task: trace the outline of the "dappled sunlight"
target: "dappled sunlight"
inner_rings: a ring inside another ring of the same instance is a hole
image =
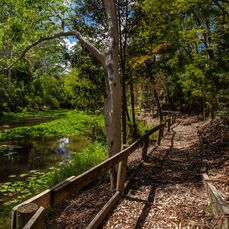
[[[162,140],[160,145],[151,150],[146,160],[143,165],[134,176],[129,190],[121,202],[113,211],[103,226],[104,229],[117,228],[142,228],[146,229],[150,228],[154,229],[163,228],[189,227],[193,226],[197,227],[210,226],[213,222],[213,217],[211,213],[206,211],[208,204],[207,197],[201,181],[201,158],[199,140],[197,130],[189,125],[183,125],[178,121],[172,128],[170,132],[167,132]],[[134,212],[130,209],[136,209]]]

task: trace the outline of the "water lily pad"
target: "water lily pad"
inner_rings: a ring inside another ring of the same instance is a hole
[[[30,170],[31,173],[37,173],[39,171],[37,170]]]
[[[38,171],[33,172],[34,176],[35,175],[43,174],[43,172],[41,172],[37,170]]]
[[[3,183],[4,184],[0,187],[4,186],[8,186],[12,184],[12,182],[7,182]],[[16,176],[16,175],[15,174],[15,176]]]
[[[1,153],[9,149],[9,146],[7,145],[0,145],[0,153]]]
[[[16,178],[16,175],[10,175],[7,177],[12,178]]]
[[[20,176],[18,177],[23,178],[28,176],[28,174],[27,174],[20,174]]]
[[[11,126],[6,124],[1,127],[5,128],[9,128]]]
[[[11,156],[17,154],[17,152],[10,152],[6,154],[3,155],[6,157]]]

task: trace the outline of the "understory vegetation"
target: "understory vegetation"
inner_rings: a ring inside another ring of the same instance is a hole
[[[200,120],[213,119],[217,116],[224,118],[229,116],[229,3],[225,0],[152,0],[86,0],[44,0],[40,1],[22,0],[0,0],[0,141],[11,142],[21,139],[84,136],[89,142],[87,147],[80,153],[75,154],[69,161],[62,163],[47,171],[33,171],[32,176],[24,181],[7,182],[0,186],[0,225],[9,220],[9,211],[16,204],[72,175],[77,175],[107,158],[120,152],[123,145],[132,143],[152,127],[140,121],[138,114],[154,110],[153,114],[157,119],[156,123],[163,123],[166,113],[170,112],[197,115]],[[3,155],[0,147],[0,157],[8,160],[7,169],[18,153],[12,150]],[[117,185],[115,171],[111,176],[113,188]],[[31,162],[37,158],[32,153]],[[37,124],[28,124],[37,119]],[[3,145],[3,149],[10,147]]]
[[[21,181],[9,182],[3,183],[0,187],[0,192],[2,196],[6,195],[6,199],[4,203],[0,207],[0,223],[4,225],[9,225],[10,216],[9,214],[12,208],[13,207],[18,204],[32,196],[33,196],[58,183],[71,176],[76,176],[103,161],[107,157],[106,152],[106,146],[104,142],[93,141],[95,142],[90,143],[88,147],[80,153],[74,154],[70,160],[66,162],[61,163],[50,171],[47,172],[33,171],[33,175],[25,181]]]
[[[91,132],[96,131],[96,126],[101,129],[104,124],[103,118],[101,114],[99,115],[88,115],[82,112],[77,111],[73,110],[69,111],[64,111],[58,110],[56,111],[38,112],[26,113],[20,113],[16,114],[6,113],[4,120],[8,119],[7,117],[15,118],[19,119],[23,117],[28,117],[36,115],[37,116],[50,116],[58,118],[51,122],[41,124],[33,126],[28,126],[20,127],[8,130],[4,132],[0,133],[0,140],[5,140],[26,137],[36,137],[40,136],[47,137],[58,136],[83,135],[92,137],[97,135]]]

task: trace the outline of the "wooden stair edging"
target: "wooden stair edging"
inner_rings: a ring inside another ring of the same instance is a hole
[[[60,205],[65,199],[70,197],[78,192],[97,178],[101,173],[107,171],[119,163],[119,167],[117,183],[116,192],[104,206],[101,210],[90,223],[88,228],[97,228],[92,225],[99,225],[109,212],[110,210],[120,198],[123,194],[128,184],[126,180],[126,169],[128,156],[136,149],[141,145],[143,145],[142,160],[144,160],[147,155],[149,136],[158,131],[161,132],[166,126],[168,123],[168,132],[170,129],[170,125],[174,124],[177,116],[172,114],[170,118],[165,120],[165,122],[156,126],[150,130],[145,133],[144,135],[129,146],[118,153],[90,169],[81,174],[77,176],[72,176],[63,181],[51,188],[46,190],[16,206],[12,209],[11,224],[11,229],[20,229],[17,224],[16,216],[17,208],[25,204],[32,203],[36,203],[39,207],[38,211],[34,214],[26,225],[25,229],[29,229],[31,228],[36,229],[35,224],[39,225],[38,229],[42,228],[41,223],[44,222],[43,218],[45,217],[44,213],[46,209]]]
[[[217,189],[213,184],[209,178],[208,174],[207,173],[203,173],[202,176],[205,189],[208,195],[208,197],[213,208],[213,212],[216,219],[218,219],[218,228],[221,229],[229,229],[229,206],[224,200]]]

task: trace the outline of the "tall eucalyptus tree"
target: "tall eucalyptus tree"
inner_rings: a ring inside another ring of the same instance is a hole
[[[121,148],[121,88],[120,79],[118,71],[118,47],[119,43],[116,4],[114,0],[103,0],[103,8],[106,16],[105,30],[106,28],[106,41],[101,44],[99,49],[94,42],[100,40],[100,37],[92,37],[83,35],[80,31],[80,19],[78,24],[78,15],[73,12],[75,8],[83,4],[86,4],[86,1],[71,1],[53,0],[37,1],[21,0],[14,1],[10,0],[15,4],[15,16],[9,19],[16,21],[20,26],[24,26],[21,30],[23,40],[18,47],[19,48],[13,59],[15,60],[7,65],[7,69],[11,68],[20,61],[36,46],[43,42],[46,42],[53,39],[65,37],[72,37],[76,39],[102,64],[105,73],[106,89],[107,96],[104,108],[105,124],[109,157],[119,152]],[[89,18],[83,18],[89,24],[93,23]],[[97,3],[101,5],[102,1],[97,0]],[[98,15],[98,12],[94,12],[94,15]],[[20,52],[19,50],[24,50]]]

